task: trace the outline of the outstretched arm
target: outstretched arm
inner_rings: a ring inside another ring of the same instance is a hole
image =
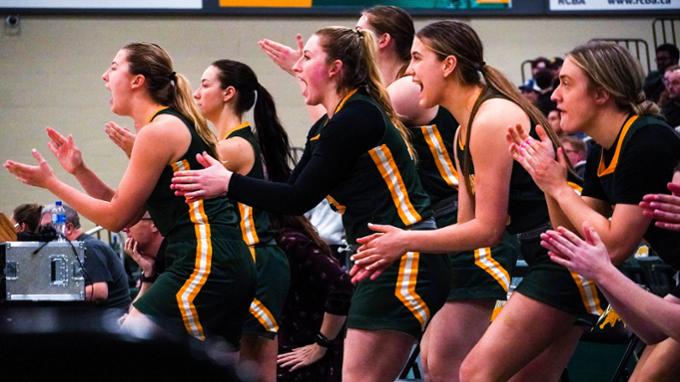
[[[609,301],[625,322],[648,344],[654,344],[668,337],[680,340],[680,299],[670,296],[664,299],[646,291],[616,269],[611,262],[607,249],[595,229],[587,223],[583,224],[582,230],[586,239],[585,241],[573,233],[561,227],[557,230],[550,230],[541,235],[542,245],[549,250],[549,254],[552,260],[559,264],[592,280],[598,285]]]

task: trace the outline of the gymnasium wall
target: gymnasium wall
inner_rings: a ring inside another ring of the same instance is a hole
[[[355,25],[356,18],[266,17],[183,17],[161,16],[146,17],[100,16],[25,16],[21,17],[20,32],[0,28],[0,158],[33,162],[30,151],[34,146],[46,156],[60,177],[76,185],[59,167],[48,148],[44,127],[49,125],[64,133],[73,134],[89,165],[106,183],[116,186],[128,162],[122,152],[108,140],[103,131],[104,122],[113,120],[131,128],[131,120],[113,115],[109,110],[109,92],[104,88],[101,76],[120,47],[130,41],[150,41],[158,43],[169,51],[174,58],[176,69],[197,84],[203,69],[218,57],[236,59],[251,65],[276,100],[279,113],[295,145],[302,145],[310,124],[295,80],[270,62],[256,45],[258,39],[266,37],[292,44],[295,33],[299,32],[307,36],[320,27],[328,25]],[[652,46],[652,17],[626,18],[483,18],[465,19],[477,30],[484,44],[486,62],[501,69],[517,84],[521,80],[520,63],[527,58],[562,55],[575,45],[596,37],[624,37],[645,39]],[[50,193],[18,183],[4,168],[0,173],[0,211],[10,214],[15,205],[26,202],[48,203],[55,199]],[[415,21],[417,29],[436,19],[422,18]]]

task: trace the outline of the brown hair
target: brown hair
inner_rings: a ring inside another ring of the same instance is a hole
[[[211,63],[219,71],[218,75],[222,89],[232,86],[237,90],[235,113],[242,114],[254,107],[253,113],[258,141],[263,157],[268,179],[279,182],[287,181],[291,173],[291,166],[293,162],[288,136],[279,120],[273,98],[270,94],[259,82],[256,75],[248,65],[237,61],[223,59]]]
[[[127,54],[126,58],[129,64],[129,72],[135,75],[143,75],[145,79],[145,84],[151,98],[159,104],[169,106],[175,109],[186,118],[193,122],[199,136],[208,146],[208,150],[211,155],[216,156],[216,144],[217,140],[215,136],[193,100],[191,87],[186,77],[174,71],[172,60],[168,53],[158,45],[153,43],[130,43],[123,47]]]
[[[338,93],[361,87],[376,101],[397,129],[410,153],[414,153],[409,131],[398,118],[393,108],[388,94],[381,82],[379,72],[375,58],[375,40],[372,32],[340,27],[325,27],[314,33],[320,37],[321,46],[328,56],[327,60],[328,64],[339,59],[343,64],[343,69],[338,85]]]
[[[442,60],[449,56],[456,56],[457,63],[454,75],[465,85],[484,85],[500,94],[520,107],[528,116],[532,123],[540,124],[545,130],[555,147],[559,147],[559,140],[541,111],[523,97],[516,88],[500,71],[485,63],[483,59],[483,47],[478,35],[469,25],[458,21],[445,20],[433,23],[426,26],[417,32],[416,36]],[[472,185],[468,182],[472,164],[469,150],[466,150],[462,170],[467,188],[472,194]],[[469,119],[465,139],[466,147],[469,143],[471,134],[472,118]],[[473,115],[485,99],[480,95],[473,108]]]
[[[35,233],[40,223],[41,217],[42,206],[38,204],[30,203],[32,204],[22,204],[16,207],[13,212],[12,216],[15,222],[19,224],[26,224],[28,231]]]
[[[395,51],[399,57],[404,63],[399,73],[399,77],[403,76],[409,64],[411,56],[410,52],[415,32],[413,20],[409,14],[404,9],[394,6],[386,6],[378,5],[362,11],[362,15],[365,15],[370,25],[378,35],[385,34],[389,34],[394,43]]]
[[[642,88],[644,79],[643,71],[639,63],[630,53],[627,49],[613,42],[599,41],[593,41],[579,46],[568,53],[568,57],[585,72],[590,81],[589,86],[601,88],[610,94],[613,98],[615,103],[620,109],[629,113],[642,115],[649,114],[659,114],[659,107],[651,101],[646,100],[644,92]]]
[[[571,136],[567,135],[560,138],[561,143],[563,144],[568,143],[572,145],[575,150],[577,150],[585,155],[587,152],[587,147],[585,142],[581,139],[575,136]]]

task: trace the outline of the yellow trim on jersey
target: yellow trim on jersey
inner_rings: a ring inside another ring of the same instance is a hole
[[[320,134],[318,134],[314,136],[309,139],[310,142],[319,140],[320,138]]]
[[[249,308],[249,313],[264,327],[266,331],[276,333],[278,332],[279,327],[274,317],[270,311],[266,307],[263,303],[256,298],[253,298]]]
[[[387,185],[394,204],[397,210],[399,216],[404,224],[408,226],[412,225],[422,220],[422,218],[415,209],[410,201],[408,193],[402,178],[390,150],[385,143],[370,150],[368,152],[378,169],[383,179]]]
[[[169,107],[167,106],[161,106],[155,111],[149,120],[148,123],[151,123],[160,112],[164,110],[169,109]]]
[[[336,201],[332,196],[328,195],[327,194],[326,199],[331,205],[335,210],[337,212],[340,214],[344,213],[347,207],[343,205]]]
[[[583,187],[578,184],[573,182],[567,181],[568,186],[569,186],[579,195],[581,195],[583,188]]]
[[[243,240],[246,244],[246,245],[250,246],[258,244],[260,240],[257,233],[253,215],[253,208],[249,206],[242,203],[237,203],[239,211],[240,217],[240,222],[239,222]]]
[[[508,271],[501,266],[497,261],[492,258],[492,251],[490,247],[485,247],[474,250],[475,264],[486,272],[497,281],[507,294],[511,279]]]
[[[430,317],[430,312],[428,307],[422,298],[417,294],[416,290],[418,270],[420,252],[408,252],[401,256],[397,282],[395,290],[395,295],[407,308],[419,322],[421,326],[421,330],[424,329]]]
[[[204,210],[203,200],[198,200],[187,204],[189,205],[189,215],[190,219],[194,224],[196,240],[196,258],[193,272],[180,289],[175,296],[186,330],[193,336],[201,340],[205,340],[205,335],[204,330],[200,322],[197,310],[193,302],[205,283],[211,271],[212,250],[211,241],[211,228]],[[183,160],[174,163],[172,166],[174,171],[185,170],[190,168],[189,164],[187,160]]]
[[[436,166],[442,179],[451,187],[458,187],[458,175],[453,164],[436,124],[419,127],[422,133],[433,157]]]
[[[243,121],[239,126],[228,132],[224,138],[222,139],[228,139],[235,132],[245,128],[250,128],[251,126],[250,122],[246,121]]]
[[[351,96],[352,96],[358,91],[358,87],[357,89],[354,89],[349,92],[344,96],[336,107],[334,111],[334,114],[338,112],[343,108],[345,104]]]
[[[256,250],[255,246],[248,246],[249,251],[251,255],[251,257],[254,263],[256,263]]]
[[[456,136],[458,137],[457,141],[459,149],[461,149],[461,150],[465,149],[465,143],[463,142],[463,138],[461,134],[460,133],[460,126],[459,124]]]
[[[586,311],[591,314],[600,316],[603,312],[597,289],[595,285],[592,281],[586,279],[577,273],[571,271],[570,273],[577,287]]]
[[[598,177],[601,177],[610,174],[614,172],[618,163],[619,158],[622,146],[628,131],[634,122],[638,119],[639,115],[633,115],[626,121],[619,136],[614,155],[609,165],[605,169],[604,164],[604,149],[603,149],[600,160],[597,173]]]

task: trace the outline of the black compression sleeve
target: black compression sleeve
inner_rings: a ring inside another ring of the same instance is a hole
[[[350,174],[357,159],[379,143],[385,133],[385,125],[382,114],[377,107],[368,102],[356,101],[350,102],[321,129],[320,136],[313,150],[306,148],[304,158],[296,167],[289,183],[276,183],[246,177],[233,174],[229,186],[229,197],[245,204],[271,212],[287,214],[302,214],[318,204],[333,188],[337,184]]]

